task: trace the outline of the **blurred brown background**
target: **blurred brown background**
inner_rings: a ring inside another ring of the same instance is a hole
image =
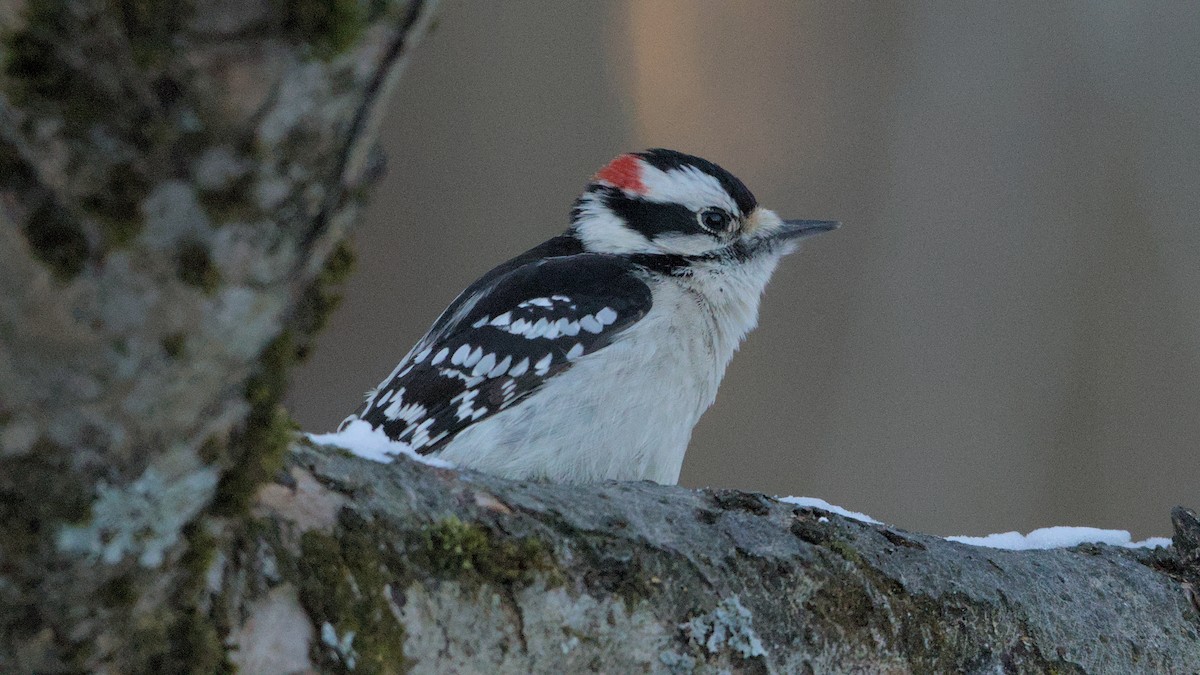
[[[844,229],[815,240],[781,267],[765,298],[761,324],[732,363],[716,404],[695,431],[682,483],[821,497],[903,527],[939,533],[980,533],[1070,523],[1132,530],[1136,536],[1168,533],[1171,505],[1200,506],[1200,17],[1193,3],[954,3],[613,1],[444,2],[436,31],[419,47],[397,93],[383,140],[392,165],[355,240],[361,266],[313,358],[294,378],[290,405],[306,429],[329,430],[388,372],[458,291],[491,266],[566,228],[569,205],[592,172],[621,151],[664,145],[715,160],[742,178],[764,204],[789,217],[840,218]]]

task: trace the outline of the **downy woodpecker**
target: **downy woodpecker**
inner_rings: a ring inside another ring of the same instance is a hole
[[[621,155],[600,170],[574,204],[570,229],[493,269],[464,290],[346,424],[361,419],[415,450],[467,467],[512,478],[539,478],[567,482],[647,479],[666,484],[676,484],[693,427],[713,401],[727,365],[743,337],[756,326],[760,296],[781,257],[793,251],[802,238],[838,227],[831,221],[785,220],[758,205],[752,193],[733,175],[705,159],[663,149]]]

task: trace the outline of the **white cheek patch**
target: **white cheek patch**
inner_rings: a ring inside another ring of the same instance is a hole
[[[694,167],[687,165],[665,171],[661,170],[642,162],[641,180],[647,188],[642,198],[652,202],[680,204],[695,212],[707,207],[719,207],[736,216],[740,213],[736,203],[716,178]]]
[[[586,251],[604,253],[620,253],[637,252],[650,253],[657,252],[658,248],[643,235],[627,226],[623,220],[614,214],[600,202],[597,194],[589,194],[583,198],[578,208],[578,214],[574,228],[577,236],[583,243]]]

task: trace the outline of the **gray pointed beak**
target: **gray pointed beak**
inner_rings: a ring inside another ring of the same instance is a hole
[[[799,239],[834,230],[840,227],[840,223],[836,221],[810,220],[783,220],[783,227],[774,234],[775,239]]]

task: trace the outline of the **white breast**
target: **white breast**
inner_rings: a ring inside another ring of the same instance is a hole
[[[773,257],[737,266],[734,270],[719,266],[698,269],[692,277],[658,277],[653,284],[653,308],[610,346],[578,359],[568,371],[550,379],[542,389],[521,403],[463,430],[437,455],[456,464],[513,478],[544,478],[561,482],[647,479],[666,484],[676,484],[693,427],[713,401],[727,365],[742,338],[756,325],[759,298],[779,258]]]

